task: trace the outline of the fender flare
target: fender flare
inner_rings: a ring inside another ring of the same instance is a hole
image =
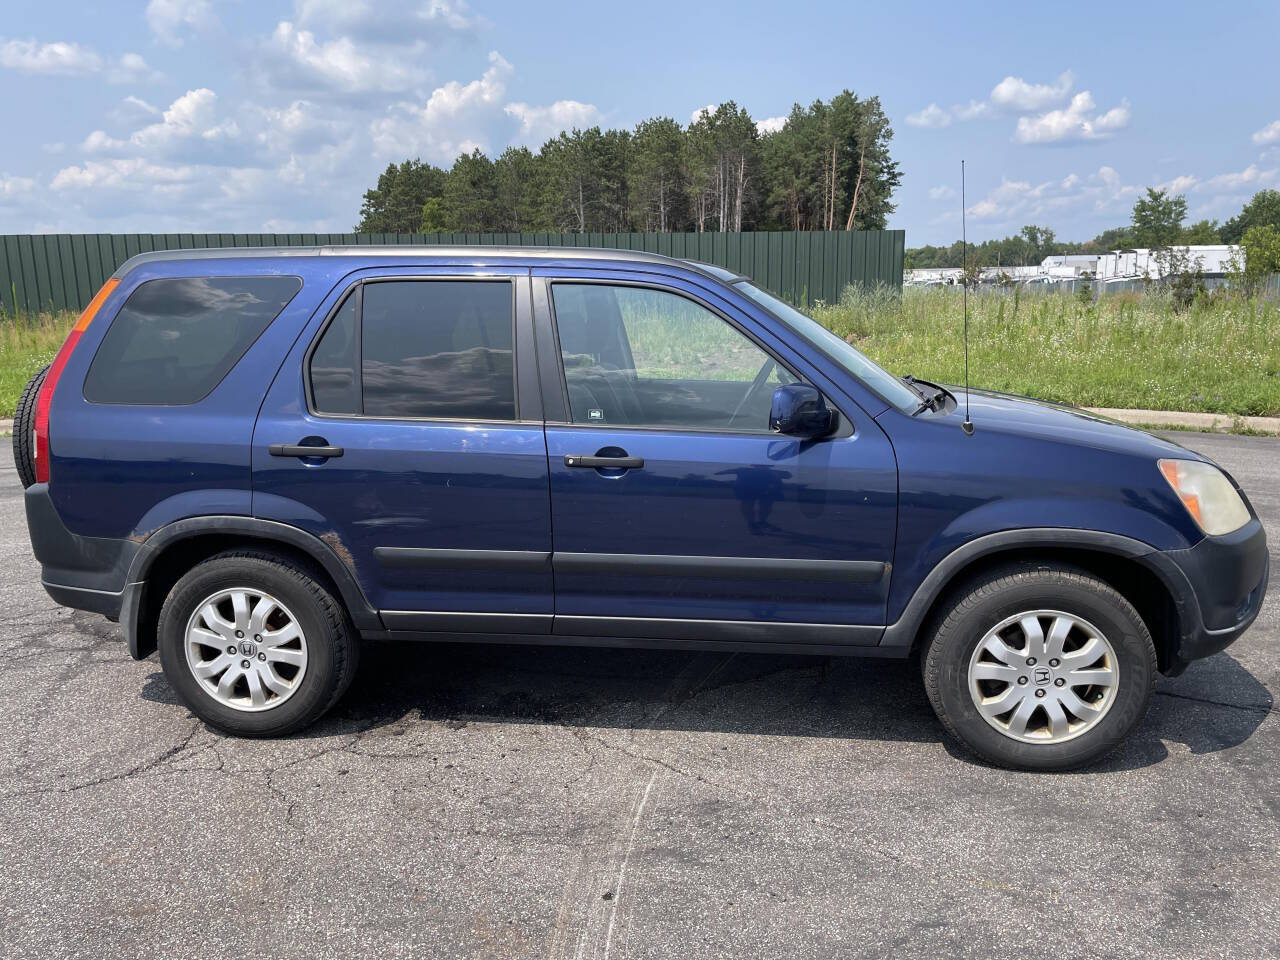
[[[179,542],[208,534],[248,536],[258,540],[273,541],[299,549],[318,562],[334,582],[357,629],[363,631],[382,630],[379,614],[369,602],[351,569],[330,544],[318,536],[290,524],[245,516],[206,516],[179,520],[160,527],[143,542],[129,568],[120,617],[130,655],[135,659],[142,659],[152,651],[145,648],[139,633],[142,592],[155,560],[169,547]]]
[[[917,587],[899,619],[886,627],[880,642],[880,647],[900,649],[904,657],[910,651],[926,616],[936,601],[970,563],[982,557],[1001,552],[1030,548],[1071,548],[1091,550],[1135,560],[1155,574],[1169,592],[1184,632],[1190,624],[1199,622],[1199,607],[1190,583],[1180,568],[1160,550],[1142,541],[1109,532],[1075,528],[1038,527],[1000,531],[980,536],[959,546],[941,560]]]

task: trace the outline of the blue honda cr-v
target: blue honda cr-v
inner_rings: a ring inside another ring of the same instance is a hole
[[[120,620],[132,656],[158,651],[169,681],[194,712],[217,729],[244,735],[285,735],[321,717],[351,683],[362,638],[673,647],[903,657],[919,652],[928,695],[947,729],[987,760],[1030,769],[1065,769],[1097,758],[1143,717],[1157,672],[1174,673],[1233,642],[1257,616],[1268,578],[1263,527],[1232,479],[1205,458],[1164,440],[1069,408],[974,391],[970,433],[952,389],[888,374],[848,344],[747,279],[707,265],[624,251],[351,247],[146,253],[126,262],[97,294],[47,372],[24,395],[15,438],[33,547],[54,600]]]

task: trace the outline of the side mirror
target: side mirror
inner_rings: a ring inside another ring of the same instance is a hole
[[[830,433],[835,428],[835,413],[827,407],[822,394],[813,386],[801,383],[794,383],[778,387],[773,394],[769,423],[770,429],[780,433],[807,439],[821,437]]]

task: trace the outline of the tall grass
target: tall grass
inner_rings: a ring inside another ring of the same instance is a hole
[[[31,376],[53,358],[76,319],[76,314],[68,312],[31,315],[5,316],[0,323],[0,417],[11,418],[22,390]]]
[[[1155,291],[1106,295],[1093,304],[1063,293],[971,292],[969,296],[970,369],[972,385],[1080,405],[1256,415],[1280,415],[1280,303],[1225,295],[1202,299],[1181,312],[1164,292]],[[951,384],[963,381],[962,289],[937,287],[897,291],[848,289],[839,304],[815,308],[813,316],[893,372]]]

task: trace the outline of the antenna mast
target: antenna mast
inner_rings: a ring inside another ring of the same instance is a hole
[[[974,427],[970,418],[969,407],[969,367],[967,295],[969,279],[967,267],[967,241],[965,199],[965,161],[961,160],[962,193],[962,251],[963,275],[962,279],[963,291],[963,335],[964,357],[965,391],[965,419],[962,424],[962,428],[965,434],[971,436],[974,432]]]

